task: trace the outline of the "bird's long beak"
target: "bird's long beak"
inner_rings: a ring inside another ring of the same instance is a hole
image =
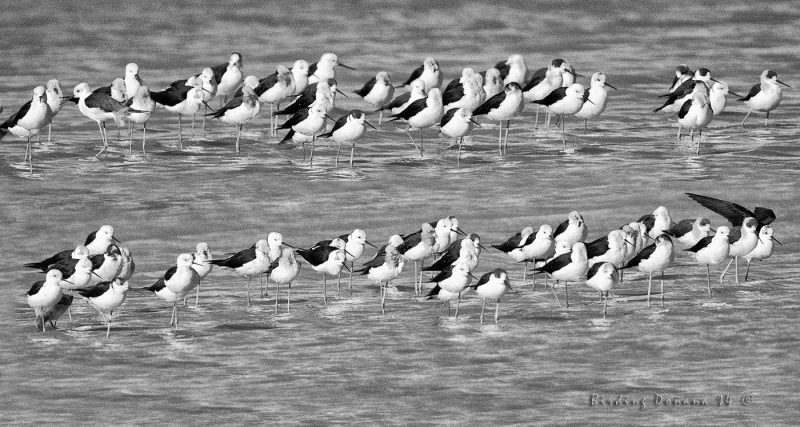
[[[607,82],[605,82],[605,85],[613,89],[618,90],[618,88],[614,86]]]
[[[201,267],[205,265],[192,261],[192,265],[196,265]]]
[[[372,247],[377,249],[377,247],[373,244],[368,241],[365,240],[365,244],[366,244]]]
[[[374,129],[375,130],[379,130],[376,127],[367,121],[365,119],[365,124]]]
[[[345,249],[342,249],[342,250],[345,254],[350,256],[354,258],[356,258],[356,257]]]
[[[347,270],[347,271],[352,273],[352,270],[348,267],[346,262],[345,262],[342,264],[344,269]]]
[[[595,103],[589,99],[588,99],[585,101],[594,105]]]
[[[734,92],[729,90],[728,93],[733,96],[740,97],[741,99],[742,95],[740,95]]]
[[[467,234],[459,227],[456,228],[456,233],[463,236],[467,236]]]
[[[776,79],[776,82],[785,86],[789,88],[791,88],[791,86],[781,81]]]
[[[476,126],[480,128],[482,127],[481,125],[472,118],[470,118],[470,122],[471,122]]]
[[[709,232],[710,230],[710,236],[712,236],[716,234],[716,230],[715,229],[711,229],[710,227]]]
[[[64,279],[61,280],[61,281],[71,285],[74,285],[74,283],[68,280]]]
[[[347,98],[349,96],[347,95],[343,92],[337,88],[336,91],[338,93]]]
[[[468,276],[471,278],[476,280],[480,280],[470,272],[469,271]]]
[[[773,236],[772,239],[774,242],[779,244],[780,245],[784,245]]]
[[[333,121],[335,121],[335,119],[329,115],[327,114],[325,114],[325,117]]]
[[[92,270],[92,274],[97,277],[101,279],[101,280],[103,279],[102,276],[101,276],[95,272],[93,271]]]
[[[116,237],[112,235],[112,240],[120,244],[122,244],[122,242],[116,238]]]
[[[711,81],[719,83],[723,83],[718,80],[713,78],[710,78]]]
[[[145,83],[143,81],[137,73],[135,76],[135,77],[137,81],[141,84]]]
[[[634,243],[628,240],[629,239],[624,239],[624,241],[625,243],[630,245],[633,246],[634,246]]]
[[[340,62],[339,61],[338,65],[347,69],[353,70],[357,70],[354,67],[344,64]]]
[[[282,245],[286,246],[293,249],[298,249],[297,247],[292,245],[285,242],[282,242]]]
[[[567,70],[567,72],[571,74],[575,77],[578,78],[578,77],[582,78],[586,76],[583,75],[578,73],[571,70]]]

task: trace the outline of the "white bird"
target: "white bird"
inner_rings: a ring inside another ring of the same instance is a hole
[[[618,268],[622,266],[626,253],[626,233],[622,230],[617,229],[609,232],[607,236],[599,238],[592,242],[586,244],[588,258],[590,267],[597,263],[608,262]]]
[[[32,99],[22,106],[19,110],[0,125],[0,139],[9,132],[18,137],[27,138],[25,157],[24,161],[30,161],[30,171],[32,174],[32,151],[30,143],[31,136],[38,133],[42,127],[48,124],[53,115],[52,111],[46,100],[46,90],[44,86],[37,86],[33,91],[33,95]]]
[[[251,87],[245,86],[243,89],[242,96],[233,98],[223,107],[215,112],[208,115],[214,118],[219,118],[221,121],[236,125],[236,136],[235,147],[237,154],[239,151],[239,142],[243,125],[254,118],[260,112],[260,104],[258,101],[258,97]]]
[[[756,260],[760,261],[769,257],[774,253],[774,243],[780,243],[774,237],[774,231],[772,227],[768,225],[763,225],[759,233],[759,237],[757,247],[743,257],[747,260],[747,268],[745,278],[744,280],[747,281],[749,273],[750,264],[752,260]]]
[[[87,299],[90,305],[96,309],[107,326],[107,339],[109,338],[111,325],[111,317],[112,311],[121,306],[125,300],[129,286],[127,281],[117,278],[110,282],[105,282],[99,283],[88,289],[82,290],[78,290],[78,294]]]
[[[487,100],[473,111],[471,115],[476,116],[486,114],[488,119],[500,122],[499,131],[498,147],[501,155],[504,153],[504,147],[507,148],[507,140],[511,119],[519,115],[524,110],[524,98],[519,84],[512,82],[505,85],[503,92],[498,93]],[[505,136],[503,134],[503,121],[507,121]]]
[[[115,244],[110,244],[104,253],[92,256],[90,259],[93,265],[93,276],[90,278],[89,285],[93,285],[102,282],[107,282],[116,278],[121,271],[123,266],[120,248]]]
[[[685,64],[681,64],[676,67],[675,76],[672,81],[668,92],[672,92],[676,90],[681,84],[688,80],[692,78],[693,74],[689,67]]]
[[[648,294],[647,303],[650,308],[650,299],[653,273],[657,273],[661,275],[661,303],[663,308],[664,294],[663,284],[664,286],[663,275],[665,270],[673,265],[675,256],[674,251],[674,246],[671,239],[665,233],[656,237],[654,244],[647,247],[642,250],[625,264],[622,269],[637,267],[642,272],[648,273],[649,277],[648,282]]]
[[[608,300],[609,295],[609,291],[619,284],[620,277],[616,266],[610,262],[598,262],[589,268],[587,275],[587,285],[592,288],[600,292],[601,299],[603,299],[603,317],[605,320]]]
[[[730,248],[729,241],[730,228],[726,226],[718,227],[714,236],[709,236],[702,239],[694,246],[685,250],[694,253],[696,262],[707,267],[707,284],[709,297],[711,297],[710,274],[710,266],[719,264],[725,260],[728,256]],[[721,276],[720,283],[723,281]]]
[[[486,99],[489,99],[496,95],[504,90],[504,85],[503,80],[500,76],[500,72],[495,68],[491,68],[486,71],[484,77],[484,81],[483,88],[485,93]]]
[[[742,122],[742,127],[749,116],[753,111],[762,112],[766,112],[765,127],[768,125],[769,113],[779,105],[782,96],[779,84],[790,88],[791,86],[777,79],[777,73],[773,70],[768,69],[763,71],[760,77],[760,83],[753,86],[750,91],[745,97],[738,99],[740,101],[744,101],[749,110]]]
[[[528,72],[528,68],[522,55],[518,54],[511,54],[505,62],[498,62],[495,66],[500,72],[500,74],[503,79],[503,84],[507,84],[511,82],[515,82],[521,86],[525,83],[526,76]]]
[[[48,270],[45,280],[35,282],[27,293],[27,302],[30,307],[34,309],[37,319],[42,318],[42,332],[46,331],[45,330],[44,310],[57,304],[61,298],[62,294],[59,283],[62,279],[62,275],[60,271],[56,270]]]
[[[695,87],[698,82],[704,83],[706,87],[710,87],[712,82],[718,81],[711,77],[711,73],[709,69],[705,68],[699,68],[694,72],[694,77],[683,82],[675,89],[666,94],[658,96],[668,98],[663,105],[653,110],[653,112],[663,111],[668,112],[678,112],[683,104],[692,97]]]
[[[496,300],[495,315],[495,323],[497,324],[499,316],[499,312],[500,298],[508,291],[512,289],[508,276],[505,270],[501,269],[496,269],[491,272],[485,273],[475,284],[469,287],[474,288],[476,292],[483,300],[480,319],[481,324],[483,324],[483,320],[486,302],[487,299]]]
[[[307,249],[296,249],[296,253],[303,257],[311,266],[316,271],[322,274],[323,278],[323,302],[327,306],[327,276],[339,276],[343,268],[345,268],[346,256],[344,249],[346,244],[342,238],[336,238],[330,241],[322,241]]]
[[[584,102],[580,110],[574,116],[584,119],[585,130],[586,130],[588,119],[592,119],[603,113],[607,105],[608,93],[606,86],[614,89],[618,89],[606,81],[606,74],[599,72],[593,74],[588,92],[589,93],[584,95],[589,102]]]
[[[731,263],[735,263],[735,283],[739,284],[738,267],[738,258],[743,257],[753,251],[759,243],[759,232],[757,231],[758,223],[754,218],[748,217],[743,222],[741,226],[733,229],[729,239],[730,247],[728,256],[733,257],[724,270],[721,276],[723,279]]]
[[[342,143],[351,143],[350,167],[352,166],[355,146],[356,141],[362,137],[366,132],[367,125],[377,130],[373,125],[366,121],[366,114],[360,110],[351,110],[349,114],[343,116],[338,119],[331,130],[319,136],[321,138],[332,137],[338,144],[337,153],[335,163],[337,167]]]
[[[727,103],[726,96],[729,94],[738,97],[742,96],[729,90],[728,84],[716,80],[711,87],[709,96],[714,117],[720,115],[724,110]]]
[[[467,78],[464,83],[448,91],[444,92],[443,99],[444,110],[447,111],[451,109],[463,108],[470,113],[484,103],[486,99],[486,95],[484,90],[482,77],[478,74],[474,74]]]
[[[387,244],[381,254],[380,252],[361,269],[359,271],[363,275],[367,275],[367,278],[379,284],[380,288],[382,314],[385,314],[385,300],[388,284],[392,280],[399,276],[403,269],[405,262],[403,258],[395,246],[391,244]]]
[[[90,233],[86,239],[84,245],[88,250],[88,256],[92,256],[104,253],[108,248],[108,246],[114,243],[122,243],[115,237],[113,225],[103,225],[97,230]]]
[[[272,281],[276,284],[275,297],[275,313],[278,314],[279,298],[279,285],[288,285],[287,302],[287,313],[290,309],[291,284],[298,275],[301,264],[296,260],[294,248],[288,247],[281,249],[281,255],[271,263],[266,273]]]
[[[202,281],[212,270],[214,265],[210,262],[213,258],[207,242],[201,242],[196,245],[196,250],[193,256],[193,263],[191,267],[198,273],[199,280]],[[196,297],[195,306],[197,306],[199,302],[200,282],[196,288]],[[184,299],[184,307],[186,304],[186,299]]]
[[[120,247],[120,253],[122,264],[120,271],[116,277],[123,281],[127,281],[131,278],[135,271],[135,262],[129,249],[125,247]]]
[[[349,269],[349,290],[352,295],[352,271],[354,268],[354,261],[361,258],[367,245],[376,248],[375,245],[369,242],[365,231],[361,229],[355,229],[349,234],[339,236],[345,243],[344,249],[346,257],[346,264],[348,261],[350,266]],[[340,282],[337,282],[337,295],[339,292]]]
[[[235,93],[242,83],[244,76],[242,70],[243,63],[241,54],[234,51],[231,55],[227,64],[221,64],[210,67],[214,73],[217,84],[217,89],[216,96],[221,98],[222,106],[228,102],[228,97]]]
[[[291,69],[295,84],[293,95],[296,95],[301,93],[305,90],[308,85],[309,75],[309,65],[307,61],[303,60],[296,60]]]
[[[401,119],[405,119],[408,124],[407,132],[409,137],[414,145],[419,151],[421,156],[423,155],[423,129],[431,127],[440,121],[444,113],[443,108],[441,91],[437,88],[430,89],[426,98],[415,101],[408,106],[402,111],[391,116],[392,118],[389,122]],[[410,132],[413,129],[419,129],[420,143],[418,147],[416,142]]]
[[[339,62],[337,54],[331,53],[323,53],[321,56],[319,61],[309,67],[308,73],[309,75],[308,80],[308,84],[312,84],[321,81],[325,81],[329,79],[335,79],[335,68],[338,66],[352,70],[354,70],[354,68],[343,63]]]
[[[257,86],[253,88],[258,98],[259,102],[270,105],[270,118],[271,122],[270,131],[273,135],[276,132],[274,115],[273,115],[275,108],[280,108],[280,104],[288,99],[294,94],[296,85],[294,77],[291,71],[283,65],[279,65],[274,73],[266,77],[259,80]]]
[[[142,80],[139,75],[139,66],[135,63],[128,63],[125,68],[124,85],[125,83],[125,93],[126,99],[130,99],[134,97],[139,92],[139,88],[144,84]]]
[[[131,123],[143,124],[142,153],[145,153],[146,136],[147,122],[152,112],[155,108],[155,103],[150,96],[149,88],[145,85],[138,86],[137,92],[126,102],[127,106],[139,112],[133,112],[128,115],[128,118]],[[131,125],[129,132],[129,154],[132,154],[132,144],[133,126]]]
[[[65,101],[68,97],[64,96],[63,92],[57,79],[52,79],[47,82],[46,92],[47,102],[51,109],[52,115],[48,124],[48,142],[51,142],[51,136],[52,120],[60,111]]]

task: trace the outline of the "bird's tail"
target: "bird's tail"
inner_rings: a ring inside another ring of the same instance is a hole
[[[284,137],[279,143],[280,144],[284,144],[291,140],[295,132],[293,129],[290,129]]]

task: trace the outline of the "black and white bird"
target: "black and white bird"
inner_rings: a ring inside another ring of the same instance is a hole
[[[378,109],[380,114],[378,124],[382,124],[383,107],[388,104],[394,95],[394,88],[386,71],[380,71],[373,77],[366,82],[363,87],[353,92],[362,97],[368,103]]]
[[[522,55],[518,54],[511,54],[506,61],[500,61],[496,63],[494,68],[498,69],[499,72],[504,84],[514,82],[522,86],[526,81],[526,77],[528,72],[528,68]]]
[[[93,274],[89,282],[89,286],[102,282],[107,282],[116,278],[122,270],[122,260],[121,251],[118,245],[113,244],[108,245],[104,253],[96,255],[90,257],[93,267]]]
[[[182,117],[185,115],[192,116],[192,139],[195,135],[195,119],[202,106],[206,104],[205,96],[209,93],[203,86],[203,80],[197,76],[193,76],[185,80],[179,80],[175,81],[162,91],[158,92],[151,92],[150,96],[155,102],[164,106],[166,110],[173,112],[178,114],[179,130],[179,142],[181,149],[183,140],[182,133]]]
[[[694,74],[689,67],[685,64],[679,64],[675,70],[675,75],[672,80],[669,87],[668,92],[672,92],[676,90],[682,83],[692,78],[693,74]]]
[[[38,262],[27,263],[22,266],[26,268],[38,269],[45,273],[50,270],[50,266],[63,261],[75,260],[89,257],[89,250],[83,245],[79,245],[74,249],[61,251],[50,257]]]
[[[389,102],[380,107],[376,112],[380,113],[381,120],[383,112],[387,110],[394,114],[401,112],[412,103],[419,99],[423,99],[427,96],[426,94],[424,82],[420,79],[416,79],[409,85],[409,91],[397,96]]]
[[[588,235],[588,228],[581,214],[577,211],[573,211],[568,214],[568,219],[558,225],[553,233],[553,237],[556,242],[564,241],[568,247],[572,247],[577,242],[585,242]]]
[[[713,114],[715,117],[720,115],[724,111],[727,104],[727,94],[741,98],[742,96],[730,90],[728,85],[726,83],[717,81],[712,84],[709,91],[709,97]]]
[[[442,293],[442,297],[454,294],[457,301],[455,316],[457,319],[459,311],[461,296],[463,292],[469,285],[473,277],[469,265],[465,262],[458,262],[448,266],[442,270],[435,276],[428,281],[432,283],[436,283],[436,287],[440,288],[441,291],[432,291],[425,297],[431,297],[438,293]]]
[[[275,108],[280,108],[280,104],[289,99],[295,91],[296,83],[292,71],[282,65],[276,66],[276,71],[268,76],[258,80],[256,86],[252,89],[258,97],[258,102],[270,105],[270,130],[271,134],[275,134],[275,128],[276,124],[274,114]],[[243,87],[236,92],[236,96],[242,95]]]
[[[331,130],[319,136],[321,138],[326,138],[330,137],[338,143],[335,165],[338,167],[338,161],[342,143],[351,143],[350,167],[353,165],[354,150],[356,141],[362,137],[366,132],[366,127],[368,126],[376,130],[378,130],[366,120],[366,115],[362,110],[351,110],[349,114],[343,116],[338,119]]]
[[[199,276],[196,271],[191,267],[194,262],[193,254],[185,253],[178,255],[175,265],[168,269],[162,277],[149,287],[143,288],[153,292],[160,298],[168,302],[172,302],[173,307],[170,325],[177,330],[178,326],[178,302],[182,300],[188,293],[188,292],[199,284]]]
[[[510,281],[505,270],[498,268],[481,276],[476,283],[470,286],[475,289],[476,293],[483,299],[480,321],[483,325],[484,312],[487,299],[496,301],[495,314],[495,324],[498,324],[500,299],[505,293],[512,289]]]
[[[598,262],[591,266],[587,273],[587,285],[592,288],[600,292],[600,296],[603,301],[603,318],[606,318],[607,305],[609,296],[609,291],[619,284],[620,278],[617,267],[612,262]]]
[[[595,264],[603,262],[609,262],[618,268],[622,266],[626,253],[626,235],[623,230],[617,229],[609,232],[607,236],[601,237],[591,242],[586,244],[588,261],[590,267]]]
[[[696,262],[701,265],[706,265],[707,269],[707,284],[709,297],[711,297],[710,274],[710,266],[719,264],[725,260],[728,256],[730,248],[729,242],[730,228],[725,226],[718,227],[714,236],[709,236],[702,239],[694,246],[685,250],[694,253]],[[720,277],[720,285],[722,281],[722,277]]]
[[[702,82],[709,88],[712,82],[718,81],[711,77],[711,73],[709,69],[705,68],[698,68],[695,72],[693,78],[684,80],[677,88],[659,96],[667,98],[663,105],[653,110],[653,112],[663,111],[668,112],[678,112],[684,102],[690,99],[697,83]]]
[[[313,164],[314,144],[317,136],[323,132],[326,126],[328,108],[322,103],[315,103],[309,109],[299,111],[293,115],[290,119],[283,123],[278,129],[290,129],[279,144],[284,144],[289,141],[295,139],[296,135],[301,138],[304,152],[304,160],[305,158],[305,142],[307,138],[311,138],[311,145],[310,164]]]
[[[737,100],[743,101],[749,110],[742,122],[742,128],[747,119],[753,111],[762,112],[766,112],[765,127],[768,125],[769,113],[779,105],[782,97],[780,85],[792,87],[777,79],[777,73],[773,70],[768,69],[763,71],[760,77],[760,83],[753,86],[748,94]]]
[[[408,125],[407,132],[409,137],[414,145],[419,151],[421,156],[423,155],[423,129],[431,127],[438,123],[444,114],[441,91],[437,88],[433,88],[428,91],[427,97],[423,99],[418,99],[406,107],[403,111],[392,115],[389,122],[401,119],[406,120]],[[419,147],[410,132],[414,129],[418,129],[420,141]]]
[[[694,131],[698,131],[699,136],[696,153],[699,154],[702,131],[712,121],[714,116],[709,96],[709,88],[704,84],[699,83],[694,86],[691,98],[682,104],[677,114],[678,132],[678,139],[681,140],[681,132],[682,128],[689,128],[691,140],[693,141]]]
[[[34,309],[38,324],[38,319],[41,319],[42,325],[42,332],[45,332],[45,323],[44,312],[51,307],[55,306],[60,300],[62,296],[62,292],[59,283],[62,279],[61,271],[53,269],[48,271],[44,280],[35,282],[27,292],[27,302],[30,307]]]
[[[661,275],[661,303],[663,308],[664,294],[664,271],[674,264],[675,252],[672,240],[665,233],[656,237],[653,244],[643,249],[625,264],[621,269],[626,269],[636,267],[641,271],[649,274],[648,285],[648,295],[647,302],[649,308],[652,283],[652,277],[654,273]]]
[[[237,154],[239,151],[239,144],[242,128],[244,124],[256,117],[260,111],[260,105],[258,97],[252,88],[245,86],[241,96],[234,97],[224,106],[215,112],[208,115],[213,118],[217,118],[224,122],[232,124],[236,126],[236,136],[235,147]]]
[[[339,276],[343,268],[345,268],[346,256],[344,248],[346,244],[342,238],[336,238],[329,242],[319,242],[313,246],[307,249],[299,248],[294,251],[308,262],[314,270],[322,274],[323,280],[323,303],[327,306],[327,276]]]
[[[91,256],[103,253],[107,250],[108,246],[114,243],[122,244],[122,243],[114,234],[114,228],[110,225],[103,225],[97,230],[90,233],[87,237],[84,243],[89,252],[89,256]]]
[[[501,156],[507,147],[507,140],[511,119],[519,115],[524,110],[524,99],[522,91],[518,83],[512,82],[505,85],[503,91],[489,98],[472,112],[473,117],[486,114],[489,120],[500,122],[499,127],[499,134],[498,145]],[[506,121],[506,130],[505,135],[503,135],[503,121]]]
[[[590,87],[584,94],[584,100],[589,102],[584,102],[580,110],[574,116],[584,119],[584,128],[587,129],[587,125],[588,119],[592,119],[597,117],[604,112],[608,101],[608,91],[605,87],[609,87],[616,90],[617,88],[606,81],[606,74],[599,72],[593,74],[591,80]]]
[[[117,278],[110,282],[103,282],[96,284],[92,287],[87,289],[77,291],[78,295],[87,299],[88,303],[97,310],[103,320],[107,325],[107,339],[109,338],[111,326],[111,316],[113,311],[124,303],[129,286],[127,281]]]
[[[212,264],[218,266],[232,269],[237,273],[247,278],[247,301],[249,307],[250,305],[250,282],[252,277],[260,275],[268,270],[272,262],[268,256],[268,243],[266,239],[260,239],[253,247],[242,250],[224,259],[216,259],[208,261]]]
[[[574,115],[580,111],[585,103],[593,104],[592,100],[584,96],[585,92],[584,86],[578,83],[573,83],[572,85],[555,89],[549,94],[543,98],[531,101],[537,104],[547,106],[550,113],[559,116],[561,124],[562,138],[565,150],[566,148],[565,125],[565,116],[570,115]]]
[[[45,92],[48,106],[50,107],[52,114],[50,122],[48,124],[48,142],[51,142],[52,121],[55,116],[59,113],[68,97],[64,96],[59,80],[55,79],[51,79],[47,83]]]
[[[190,267],[198,273],[198,277],[201,282],[212,270],[214,266],[210,261],[214,260],[207,242],[199,242],[196,246],[193,256],[193,263]],[[196,307],[199,303],[200,282],[196,289],[196,298],[195,305]],[[186,299],[184,299],[184,307],[186,304]]]
[[[78,107],[82,114],[93,121],[97,122],[101,135],[103,147],[96,155],[105,154],[108,149],[108,139],[106,131],[105,121],[110,120],[118,121],[132,112],[143,112],[134,109],[114,99],[109,95],[101,93],[93,93],[90,89],[88,83],[80,83],[73,89],[74,97],[78,99]]]
[[[420,79],[424,84],[425,91],[428,92],[434,88],[441,88],[444,77],[440,69],[437,61],[432,57],[428,57],[424,59],[423,64],[415,68],[403,84],[396,87],[401,87],[409,85],[416,79]]]
[[[280,285],[287,285],[287,312],[290,312],[291,284],[299,274],[301,263],[296,260],[295,255],[295,248],[291,247],[284,247],[277,258],[272,261],[266,272],[269,278],[275,285],[275,313],[278,314],[279,306],[279,291]]]
[[[46,125],[51,121],[53,114],[52,110],[48,104],[46,99],[45,86],[37,86],[33,91],[33,95],[32,99],[25,103],[16,113],[12,115],[0,125],[0,140],[9,132],[16,136],[27,139],[25,158],[23,161],[29,161],[31,174],[32,172],[32,161],[31,136],[39,133],[40,129]]]
[[[349,290],[352,295],[352,271],[354,268],[354,262],[362,257],[363,254],[367,245],[377,249],[375,245],[369,242],[365,231],[361,229],[354,229],[351,233],[338,236],[345,243],[344,250],[346,257],[346,266],[349,262]],[[340,279],[337,283],[337,296],[340,290]]]
[[[771,208],[755,207],[752,211],[738,204],[706,196],[690,193],[685,194],[703,206],[720,215],[729,221],[734,227],[738,227],[742,225],[747,217],[753,217],[758,223],[756,230],[758,232],[762,226],[771,224],[777,218],[774,212]]]
[[[459,162],[464,137],[468,136],[477,124],[472,117],[472,113],[463,108],[448,110],[443,116],[440,122],[440,133],[451,138],[455,138],[458,146],[458,158]]]
[[[569,307],[567,282],[577,282],[584,278],[589,268],[586,247],[584,243],[580,242],[576,242],[572,246],[570,251],[557,256],[546,262],[543,266],[534,268],[534,272],[542,272],[547,273],[557,282],[553,284],[552,290],[560,306],[562,306],[555,292],[555,285],[559,282],[564,282],[565,286],[565,290],[566,306]]]
[[[675,224],[668,230],[667,234],[677,239],[678,242],[686,248],[694,246],[699,240],[710,235],[712,231],[712,225],[710,220],[704,217],[700,217],[695,219],[684,219]]]
[[[423,223],[420,230],[402,236],[399,244],[393,244],[398,252],[406,259],[414,262],[414,276],[415,292],[417,295],[420,291],[422,279],[422,271],[426,259],[430,258],[435,254],[436,236],[436,229],[428,223]]]

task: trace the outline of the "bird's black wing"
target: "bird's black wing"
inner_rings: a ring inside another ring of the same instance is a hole
[[[374,76],[366,82],[363,86],[363,87],[359,89],[354,91],[354,93],[362,97],[364,97],[370,93],[374,86],[377,80]]]
[[[725,218],[734,226],[741,226],[746,217],[755,217],[757,215],[744,207],[735,203],[729,202],[714,198],[691,193],[685,193],[691,198],[698,203]]]
[[[505,100],[506,96],[505,91],[501,91],[493,96],[487,100],[473,111],[473,116],[481,115],[489,113],[493,109],[498,107]]]
[[[411,83],[422,75],[424,68],[423,64],[414,69],[413,71],[409,77],[403,84],[403,86],[408,85],[412,84]]]
[[[511,252],[513,250],[521,247],[522,237],[521,231],[520,231],[503,243],[502,244],[492,245],[491,246],[505,253]]]
[[[750,99],[756,95],[761,91],[761,87],[760,83],[755,85],[754,85],[746,96],[742,98],[739,98],[738,101],[746,101]]]

